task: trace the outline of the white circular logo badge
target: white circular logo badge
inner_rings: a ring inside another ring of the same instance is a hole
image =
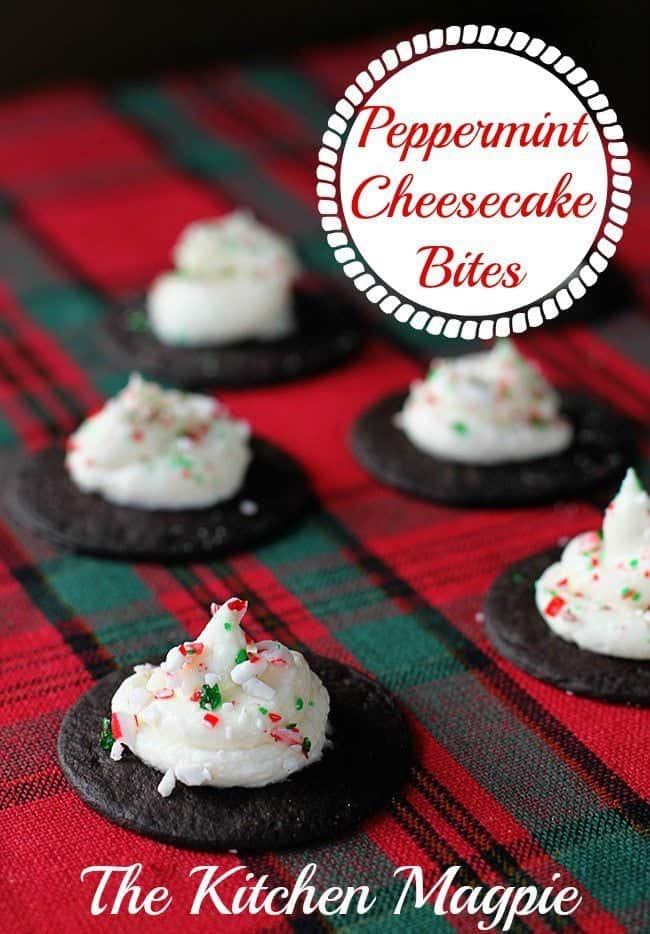
[[[467,26],[436,29],[401,43],[368,64],[338,102],[324,134],[317,173],[319,206],[326,237],[346,275],[383,311],[419,330],[466,338],[504,336],[537,325],[567,309],[595,283],[613,255],[627,219],[631,184],[628,151],[618,119],[598,85],[568,57],[540,40],[506,28]]]

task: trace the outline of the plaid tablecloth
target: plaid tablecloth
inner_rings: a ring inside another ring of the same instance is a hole
[[[417,502],[376,484],[354,463],[345,442],[351,423],[368,403],[414,378],[421,366],[386,340],[374,337],[356,362],[300,384],[222,394],[235,412],[298,457],[311,475],[322,508],[282,540],[227,561],[185,565],[127,564],[64,554],[0,518],[0,832],[5,856],[0,875],[2,929],[20,932],[168,930],[346,929],[358,925],[369,931],[476,930],[476,917],[437,918],[429,907],[391,915],[401,884],[391,874],[397,865],[421,865],[429,885],[449,866],[458,865],[460,885],[547,885],[556,871],[585,898],[574,918],[532,917],[516,930],[650,931],[648,820],[650,713],[571,697],[535,681],[495,655],[485,638],[479,613],[488,583],[507,563],[600,522],[596,505],[579,501],[526,510],[459,510]],[[178,78],[99,89],[81,86],[34,94],[0,104],[0,464],[9,472],[14,451],[37,448],[71,430],[86,412],[123,385],[126,377],[105,359],[95,332],[108,303],[146,285],[168,262],[171,245],[184,224],[241,202],[296,239],[306,264],[319,273],[336,271],[315,211],[314,172],[317,144],[332,102],[375,49],[357,47],[298,55],[290,63],[218,68]],[[288,884],[310,859],[318,862],[318,886],[368,884],[379,896],[369,916],[332,918],[188,917],[189,868],[208,862],[231,867],[239,857],[178,851],[117,828],[86,808],[63,780],[54,745],[62,715],[80,694],[115,666],[162,654],[171,643],[199,632],[209,603],[233,592],[250,600],[251,629],[359,665],[394,690],[407,712],[418,752],[410,783],[388,809],[347,839],[318,848],[248,857],[251,871]],[[520,342],[554,381],[601,395],[638,423],[642,473],[649,482],[648,451],[650,321],[642,306],[649,298],[650,162],[635,153],[633,210],[618,261],[634,281],[641,305],[591,327],[573,325],[526,334]],[[161,919],[90,917],[91,882],[80,883],[80,869],[95,864],[125,865],[141,861],[145,885],[168,885],[175,902]]]

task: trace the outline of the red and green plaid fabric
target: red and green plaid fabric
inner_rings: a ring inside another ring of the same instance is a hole
[[[491,651],[480,622],[481,601],[491,580],[507,563],[599,523],[599,509],[585,500],[526,510],[459,510],[417,502],[376,484],[351,459],[346,440],[352,421],[367,404],[416,377],[421,365],[387,340],[375,336],[357,362],[300,384],[222,394],[235,412],[302,460],[310,473],[322,507],[282,540],[230,560],[187,565],[128,564],[63,554],[0,516],[0,832],[6,854],[0,878],[3,929],[21,932],[150,930],[311,930],[362,928],[370,932],[476,930],[476,917],[436,917],[430,907],[391,915],[402,883],[391,875],[398,865],[421,865],[429,886],[448,866],[460,865],[459,885],[549,885],[554,872],[581,890],[584,901],[573,918],[531,916],[514,930],[650,931],[648,817],[650,714],[565,695],[523,674]],[[83,415],[123,385],[127,374],[105,360],[95,332],[108,303],[146,285],[167,263],[173,241],[185,223],[243,203],[296,240],[306,265],[318,273],[336,272],[315,211],[314,172],[318,142],[333,101],[373,51],[358,47],[296,56],[290,63],[213,68],[188,76],[99,90],[85,86],[34,94],[0,104],[0,468],[6,477],[19,450],[34,450],[71,430]],[[56,762],[55,743],[61,717],[78,696],[113,667],[164,653],[171,643],[199,632],[210,603],[234,592],[250,600],[251,629],[359,665],[393,690],[406,710],[417,748],[417,764],[402,795],[348,839],[312,849],[252,856],[246,861],[255,875],[268,874],[271,884],[290,884],[308,860],[318,862],[317,885],[368,884],[378,897],[370,915],[326,918],[188,917],[191,866],[216,862],[225,869],[240,860],[235,854],[208,855],[173,849],[119,829],[86,808],[67,785]],[[636,152],[633,209],[619,259],[638,291],[641,305],[591,327],[573,325],[526,334],[520,342],[557,384],[574,385],[602,397],[637,422],[643,477],[650,482],[648,424],[650,409],[649,269],[650,161]],[[175,901],[161,918],[90,917],[91,883],[78,877],[86,865],[143,863],[143,884],[169,886]]]

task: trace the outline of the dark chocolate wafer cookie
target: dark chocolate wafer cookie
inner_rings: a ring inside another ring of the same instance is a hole
[[[650,704],[650,662],[617,658],[589,651],[559,637],[552,631],[538,611],[535,601],[534,585],[545,569],[559,559],[561,549],[554,549],[528,557],[507,568],[494,582],[487,596],[484,607],[486,632],[494,646],[503,656],[528,673],[566,691],[603,700],[644,706]]]
[[[621,480],[630,459],[632,431],[628,422],[600,401],[573,393],[561,392],[562,409],[574,426],[574,438],[570,448],[558,454],[525,462],[512,462],[485,466],[452,462],[429,455],[416,447],[394,423],[395,415],[402,409],[407,393],[401,392],[382,399],[360,416],[353,428],[351,442],[354,454],[364,467],[380,481],[422,498],[448,504],[485,507],[502,506],[518,506],[583,495],[594,488]]]
[[[337,837],[386,804],[404,782],[411,762],[411,743],[405,720],[392,696],[383,687],[357,671],[331,659],[309,655],[309,664],[330,692],[330,740],[321,760],[292,774],[287,780],[257,788],[232,788],[190,787],[177,783],[171,796],[163,799],[156,789],[162,775],[126,751],[121,761],[115,763],[99,744],[100,725],[110,709],[111,698],[125,672],[113,672],[84,694],[64,718],[58,741],[59,760],[66,776],[83,801],[110,820],[140,834],[178,846],[204,850],[273,850]]]
[[[189,389],[207,385],[220,386],[249,386],[275,383],[309,376],[340,364],[360,348],[362,337],[360,320],[355,308],[338,292],[295,289],[296,332],[286,337],[268,341],[250,340],[216,346],[195,347],[164,344],[150,331],[142,295],[135,301],[109,311],[103,325],[106,348],[122,368],[127,368],[168,381],[181,388]]]
[[[211,507],[194,510],[147,510],[112,504],[98,495],[80,491],[70,478],[64,464],[64,451],[59,448],[51,448],[21,460],[8,493],[7,504],[11,513],[30,530],[45,536],[56,544],[85,553],[135,560],[174,560],[228,554],[251,548],[281,533],[301,516],[311,499],[308,483],[302,468],[288,455],[264,439],[252,438],[253,457],[242,488],[235,497]]]

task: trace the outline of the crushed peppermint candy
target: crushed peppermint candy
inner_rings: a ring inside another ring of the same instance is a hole
[[[103,720],[100,742],[112,760],[118,763],[126,747],[138,758],[143,749],[147,763],[162,773],[157,789],[164,798],[172,793],[176,782],[188,785],[249,785],[283,780],[288,774],[319,758],[326,741],[328,703],[326,691],[301,656],[274,640],[255,641],[243,631],[241,620],[248,606],[246,601],[234,596],[221,604],[211,604],[212,619],[197,638],[172,647],[159,666],[142,666],[120,685],[113,698],[111,715]],[[256,780],[256,769],[261,769],[262,781]]]

